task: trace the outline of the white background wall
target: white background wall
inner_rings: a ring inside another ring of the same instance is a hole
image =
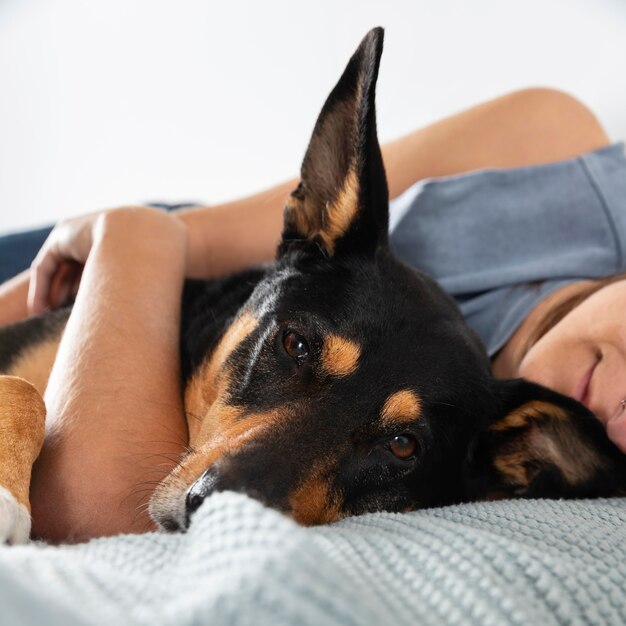
[[[296,174],[317,112],[361,37],[372,25],[386,26],[386,40],[378,92],[380,139],[389,139],[467,106],[517,88],[534,85],[561,87],[584,100],[596,111],[613,139],[626,138],[626,2],[622,0],[317,0],[306,3],[290,0],[105,0],[0,0],[0,230],[17,229],[90,210],[152,199],[197,199],[212,203],[249,193]]]

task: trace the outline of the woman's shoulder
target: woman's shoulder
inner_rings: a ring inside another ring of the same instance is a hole
[[[432,275],[453,295],[488,290],[508,285],[552,279],[604,276],[623,269],[626,244],[626,160],[621,142],[575,158],[548,164],[518,168],[487,169],[461,175],[421,181],[392,203],[391,234],[392,247],[403,260]]]

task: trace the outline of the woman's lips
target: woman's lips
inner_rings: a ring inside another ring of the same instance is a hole
[[[577,401],[583,404],[589,409],[589,390],[591,379],[600,359],[596,359],[591,367],[586,372],[578,384],[574,393],[573,396]]]

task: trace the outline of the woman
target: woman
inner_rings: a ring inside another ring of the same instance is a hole
[[[177,385],[179,301],[184,277],[211,277],[271,259],[281,230],[283,201],[298,182],[293,180],[256,196],[217,207],[193,208],[172,214],[141,207],[121,209],[62,222],[52,233],[30,268],[4,285],[0,294],[0,323],[7,323],[61,302],[78,281],[77,266],[67,262],[85,263],[75,305],[56,360],[46,395],[49,427],[43,452],[34,470],[31,494],[35,534],[53,540],[144,530],[150,525],[145,508],[140,507],[183,449],[186,435],[180,393]],[[626,283],[616,281],[586,297],[598,284],[586,279],[622,271],[620,259],[607,270],[606,262],[586,273],[572,260],[574,270],[536,285],[492,284],[483,268],[464,276],[469,257],[458,253],[465,223],[491,223],[471,218],[473,211],[461,208],[464,196],[482,201],[477,189],[494,174],[480,173],[432,182],[417,190],[415,182],[488,168],[540,167],[503,171],[514,183],[558,179],[576,169],[576,156],[591,152],[589,163],[598,168],[609,157],[609,188],[626,170],[616,148],[605,148],[609,140],[591,112],[573,98],[553,90],[531,89],[502,97],[417,131],[382,148],[392,199],[402,195],[392,209],[393,245],[406,260],[433,273],[457,299],[468,320],[482,335],[493,358],[494,374],[504,377],[525,376],[580,399],[597,412],[612,439],[626,452],[626,439],[619,412],[626,390],[618,381],[625,371],[626,329],[620,330],[619,308],[626,299]],[[457,204],[447,228],[438,228],[437,202]],[[456,258],[457,269],[428,267],[439,253],[442,259]],[[581,302],[548,331],[541,322]],[[497,236],[488,232],[478,239],[481,250],[490,250]],[[434,218],[432,230],[420,231],[429,211]],[[504,231],[504,250],[519,233]],[[499,334],[491,335],[495,310]],[[600,188],[594,197],[596,204],[605,196]],[[423,248],[414,240],[427,233]],[[515,206],[507,206],[507,218],[515,214]],[[582,184],[574,174],[570,187]],[[436,246],[426,255],[431,237]],[[567,223],[567,215],[556,216]]]

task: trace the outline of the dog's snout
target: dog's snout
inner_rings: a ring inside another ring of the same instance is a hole
[[[217,474],[215,470],[209,468],[194,482],[187,492],[185,500],[185,504],[187,520],[187,526],[191,516],[201,505],[205,498],[213,492],[217,481]]]

